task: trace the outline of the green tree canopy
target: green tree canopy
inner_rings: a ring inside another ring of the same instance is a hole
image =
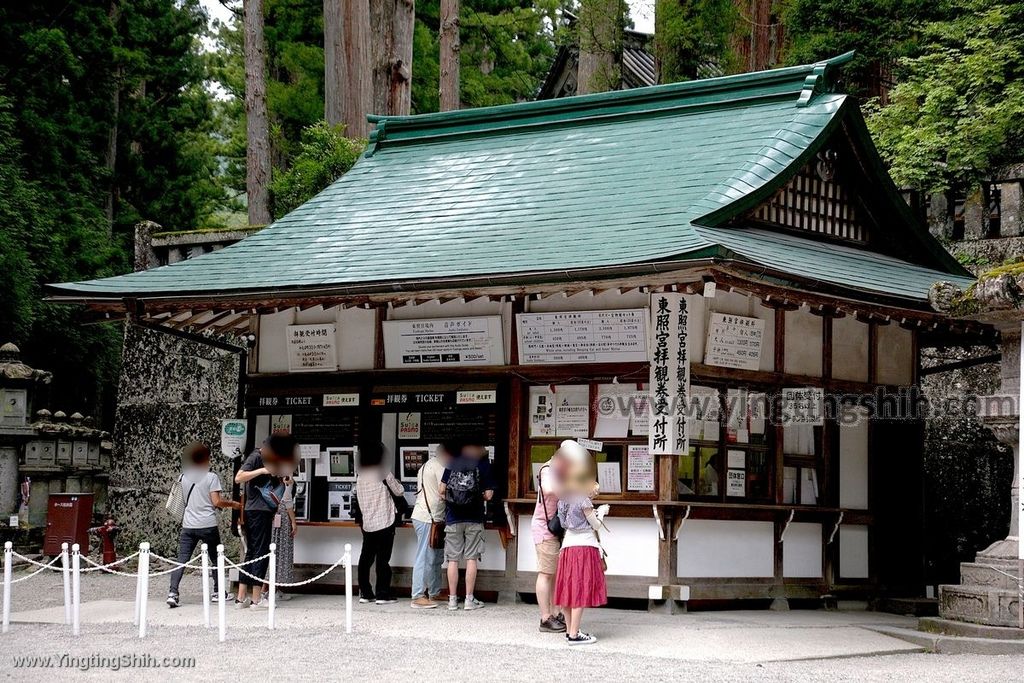
[[[271,187],[275,219],[279,218],[310,199],[348,171],[357,160],[365,148],[366,141],[345,138],[343,126],[332,126],[322,121],[303,130],[298,153],[289,169],[276,174]]]
[[[1003,164],[1020,161],[1024,145],[1024,4],[1013,0],[955,0],[952,18],[929,23],[922,31],[924,41],[920,55],[903,61],[907,76],[892,90],[888,107],[872,107],[869,123],[879,149],[890,165],[895,182],[935,193],[958,185],[973,185]]]

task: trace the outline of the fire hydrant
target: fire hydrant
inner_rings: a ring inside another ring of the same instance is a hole
[[[115,538],[120,530],[115,524],[113,518],[107,516],[103,525],[89,529],[89,533],[95,534],[101,539],[102,549],[102,563],[106,565],[116,561],[116,557]]]

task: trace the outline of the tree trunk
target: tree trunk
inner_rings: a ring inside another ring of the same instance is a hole
[[[577,94],[586,94],[619,89],[621,82],[621,73],[620,62],[621,58],[624,4],[622,0],[581,0],[578,22],[579,40],[579,56],[577,78]]]
[[[323,7],[325,72],[325,105],[324,112],[325,120],[332,126],[342,124],[344,120],[344,53],[342,0],[324,0]]]
[[[411,108],[411,89],[413,36],[415,12],[414,0],[371,0],[371,34],[373,38],[373,99],[372,112],[381,115],[409,115]]]
[[[107,139],[107,144],[104,156],[104,166],[108,173],[109,190],[105,199],[105,215],[107,222],[108,236],[113,235],[113,225],[118,193],[118,186],[116,176],[116,169],[122,71],[122,67],[118,64],[115,68],[113,74],[111,100],[111,119]],[[120,34],[118,28],[120,13],[118,0],[112,0],[107,14],[113,31],[116,35]]]
[[[248,201],[248,216],[250,225],[265,225],[271,222],[269,199],[269,185],[271,176],[269,132],[266,92],[266,75],[263,13],[261,0],[244,0],[245,97],[247,140],[246,169],[246,186]]]
[[[441,111],[456,110],[460,108],[460,55],[459,18],[460,4],[459,0],[440,0],[440,56],[439,105]]]

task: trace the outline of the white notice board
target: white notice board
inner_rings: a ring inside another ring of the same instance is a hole
[[[758,370],[762,351],[765,322],[761,319],[722,313],[711,313],[708,329],[708,336],[705,348],[705,364],[722,367],[749,370]]]
[[[333,371],[338,369],[336,342],[337,338],[335,323],[326,324],[296,325],[287,325],[286,332],[288,367],[290,372],[302,372]]]
[[[643,362],[647,360],[647,313],[645,309],[623,309],[590,311],[516,314],[520,364],[629,362]]]
[[[490,365],[504,365],[504,349],[501,316],[483,316],[464,318],[387,321],[383,323],[386,368],[447,367]]]

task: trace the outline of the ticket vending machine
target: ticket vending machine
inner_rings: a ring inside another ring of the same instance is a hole
[[[326,456],[328,463],[327,518],[331,521],[343,521],[352,519],[351,508],[351,500],[353,495],[358,454],[358,449],[354,447],[333,447],[326,449]]]

